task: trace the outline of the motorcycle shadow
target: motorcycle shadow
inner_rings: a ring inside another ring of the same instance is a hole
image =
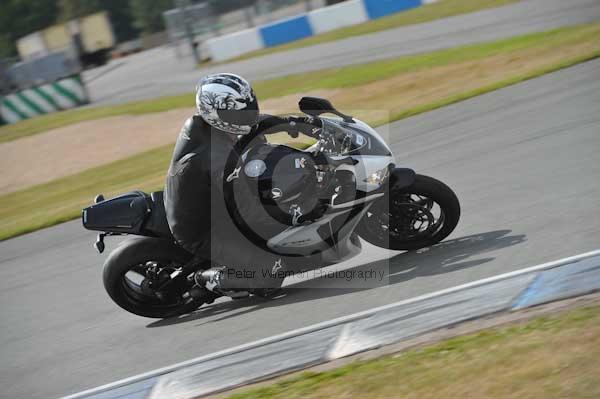
[[[256,310],[354,293],[405,282],[420,277],[433,276],[470,268],[487,263],[495,259],[492,255],[481,258],[477,256],[525,242],[527,237],[522,234],[511,235],[512,230],[497,230],[488,232],[466,236],[445,241],[433,246],[416,251],[404,252],[383,260],[369,263],[330,273],[321,273],[322,277],[315,278],[295,284],[284,286],[282,295],[270,300],[257,297],[233,300],[222,300],[209,305],[205,305],[192,313],[174,318],[160,320],[147,324],[149,328],[160,327],[208,318],[213,322],[228,319],[252,312]],[[354,276],[354,280],[347,277]]]

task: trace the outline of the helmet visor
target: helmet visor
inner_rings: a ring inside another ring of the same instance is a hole
[[[254,100],[246,103],[246,107],[242,109],[217,109],[217,113],[220,119],[224,122],[235,125],[242,126],[253,126],[257,124],[258,120],[259,112],[258,107],[258,103],[255,98]]]

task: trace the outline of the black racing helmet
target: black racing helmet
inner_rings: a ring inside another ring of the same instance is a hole
[[[231,134],[244,135],[249,133],[258,122],[259,110],[257,98],[249,82],[240,76],[227,73],[221,73],[204,76],[197,84],[196,103],[199,115],[209,124],[217,129]]]

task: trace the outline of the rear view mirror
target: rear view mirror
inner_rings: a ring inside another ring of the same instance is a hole
[[[302,97],[299,103],[299,107],[301,111],[309,115],[316,116],[325,113],[330,112],[335,109],[332,104],[328,100],[320,98],[312,97]]]
[[[329,100],[321,98],[313,97],[302,97],[299,103],[299,109],[304,113],[313,116],[318,116],[325,113],[331,113],[338,116],[342,117],[345,122],[354,122],[351,116],[343,114],[335,109]]]

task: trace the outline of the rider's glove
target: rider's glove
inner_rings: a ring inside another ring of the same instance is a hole
[[[315,128],[321,128],[322,124],[319,118],[315,118],[308,116],[302,116],[298,117],[294,116],[288,116],[286,117],[288,124],[288,133],[292,138],[297,138],[300,132],[301,132],[309,136],[314,136],[314,132]]]
[[[289,126],[287,130],[289,136],[293,138],[297,138],[299,135],[299,129],[297,121],[293,117],[289,117],[291,118],[288,118],[288,124]]]

